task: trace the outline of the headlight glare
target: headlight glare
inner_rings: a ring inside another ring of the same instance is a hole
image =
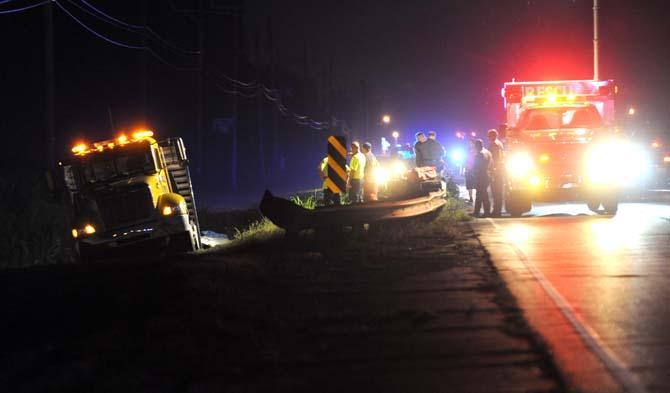
[[[528,153],[522,152],[511,155],[507,162],[506,166],[509,175],[513,177],[525,177],[531,172],[534,167],[533,161],[531,157]]]

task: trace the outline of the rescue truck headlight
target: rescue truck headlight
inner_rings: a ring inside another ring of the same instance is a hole
[[[96,231],[95,227],[93,225],[89,224],[87,224],[84,228],[84,233],[88,235],[94,234]]]
[[[534,166],[533,160],[529,154],[524,152],[519,152],[511,155],[507,161],[507,170],[510,176],[519,178],[527,176],[533,170]]]
[[[80,232],[76,229],[72,229],[72,232],[71,233],[73,238],[78,238],[78,232]]]

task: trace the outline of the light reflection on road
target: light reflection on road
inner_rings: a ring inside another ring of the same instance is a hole
[[[577,315],[588,324],[621,359],[638,374],[641,380],[654,391],[670,391],[670,374],[666,372],[670,364],[670,352],[655,349],[670,346],[670,307],[668,300],[670,296],[670,206],[658,204],[622,204],[616,216],[600,216],[592,213],[582,204],[545,205],[534,208],[531,216],[519,219],[496,219],[495,223],[508,241],[516,245],[541,272],[572,307]]]

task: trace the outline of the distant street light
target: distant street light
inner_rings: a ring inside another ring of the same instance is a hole
[[[390,115],[383,115],[382,120],[382,122],[386,125],[390,124],[391,120],[391,119]]]
[[[473,131],[472,130],[471,135],[473,138],[477,136],[477,133]]]
[[[632,116],[635,115],[636,111],[637,110],[633,107],[630,107],[628,111],[628,115]]]
[[[397,130],[395,130],[392,132],[392,136],[395,140],[395,145],[397,146],[398,143],[399,133]]]

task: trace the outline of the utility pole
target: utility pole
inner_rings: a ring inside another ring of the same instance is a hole
[[[272,167],[272,176],[276,176],[280,173],[279,144],[278,126],[279,118],[278,110],[272,110],[272,152],[270,169]],[[275,47],[274,31],[271,17],[268,17],[267,22],[267,30],[269,45],[271,68],[270,70],[271,76],[272,89],[277,90],[277,59]]]
[[[53,37],[53,6],[50,1],[44,8],[45,38],[45,94],[46,134],[47,146],[46,159],[48,160],[46,168],[54,168],[56,161],[56,145],[55,122],[54,97],[55,89],[55,83]]]
[[[232,94],[233,106],[232,110],[233,116],[233,124],[231,142],[231,192],[237,192],[238,188],[238,172],[237,168],[238,162],[238,148],[237,144],[238,122],[238,94]],[[233,13],[233,78],[239,81],[239,62],[238,58],[239,54],[239,38],[238,34],[239,26],[239,10],[235,10]]]
[[[258,148],[258,154],[259,178],[263,186],[265,186],[266,175],[265,154],[264,140],[263,119],[263,112],[264,88],[262,85],[257,87],[257,126]],[[263,60],[262,60],[259,34],[256,37],[256,53],[257,81],[263,81],[262,74]]]
[[[594,81],[599,81],[599,59],[598,54],[599,50],[598,43],[598,0],[593,0],[593,16],[594,36],[593,40],[594,58],[594,78],[593,76]]]
[[[203,0],[198,0],[198,29],[197,33],[198,41],[198,47],[200,54],[198,58],[197,89],[196,116],[197,116],[196,125],[196,153],[197,158],[196,173],[198,177],[202,177],[204,165],[203,127],[204,123],[204,37],[204,29],[205,17]]]
[[[140,87],[141,109],[144,123],[148,126],[148,80],[147,82],[148,74],[147,53],[144,51],[138,51],[138,55],[140,58]],[[139,2],[140,8],[141,22],[143,26],[148,26],[146,0],[142,0]],[[142,37],[142,45],[146,47],[148,46],[147,38],[144,34]],[[110,123],[114,123],[111,120],[111,109],[110,112]]]

